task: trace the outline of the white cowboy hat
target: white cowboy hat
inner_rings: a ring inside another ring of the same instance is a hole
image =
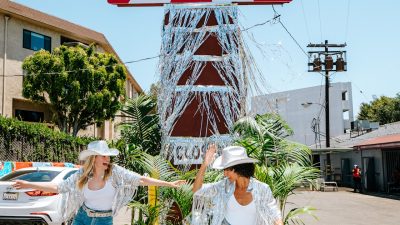
[[[87,150],[80,152],[79,156],[79,160],[84,160],[89,156],[94,155],[111,156],[115,156],[119,154],[119,151],[116,149],[110,149],[108,146],[106,141],[102,140],[98,141],[89,142]]]
[[[251,158],[248,157],[245,148],[238,146],[231,146],[224,148],[222,151],[222,155],[217,158],[214,162],[212,166],[215,169],[224,169],[235,165],[249,163],[253,163],[258,162],[258,160]]]

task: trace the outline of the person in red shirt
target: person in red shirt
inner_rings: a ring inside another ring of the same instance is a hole
[[[357,166],[359,165],[354,165],[354,168],[352,172],[353,175],[352,175],[354,183],[354,192],[358,191],[356,190],[358,189],[360,193],[362,193],[361,178],[361,171],[359,167]]]

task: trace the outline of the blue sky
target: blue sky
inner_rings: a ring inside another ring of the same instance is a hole
[[[352,82],[354,112],[358,113],[360,103],[371,101],[373,95],[379,96],[383,95],[394,97],[400,90],[398,73],[395,68],[400,64],[398,53],[400,49],[400,12],[400,2],[388,0],[375,1],[369,0],[360,1],[342,0],[295,0],[291,3],[281,6],[275,6],[276,11],[281,14],[281,20],[305,51],[310,50],[306,47],[308,43],[320,43],[327,39],[330,43],[347,43],[346,49],[348,56],[348,72],[332,74],[331,82]],[[108,4],[106,0],[14,0],[27,6],[97,31],[104,34],[124,62],[155,56],[159,54],[161,39],[161,25],[164,9],[160,7],[143,8],[133,7],[126,7],[120,8]],[[280,24],[268,24],[250,29],[255,41],[262,46],[257,49],[254,42],[247,39],[249,45],[259,67],[268,84],[264,92],[268,93],[295,89],[323,84],[323,77],[317,73],[307,73],[307,58]],[[153,59],[127,65],[129,69],[144,90],[148,90],[151,84],[158,80],[157,59]],[[240,22],[245,28],[271,19],[274,14],[271,6],[240,6]]]

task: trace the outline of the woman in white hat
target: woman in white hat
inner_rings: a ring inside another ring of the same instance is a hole
[[[283,225],[282,221],[280,211],[276,204],[276,202],[268,185],[253,178],[255,167],[254,163],[258,161],[248,157],[245,148],[238,146],[231,146],[223,149],[222,154],[214,162],[212,166],[215,169],[223,169],[225,178],[221,181],[209,184],[203,184],[204,176],[206,169],[212,162],[217,148],[211,144],[206,153],[205,159],[198,172],[193,187],[194,194],[193,201],[191,225],[203,225],[207,224],[216,225]]]
[[[25,181],[16,181],[13,186],[18,189],[29,188],[56,193],[63,193],[64,218],[67,220],[75,215],[73,225],[104,225],[113,224],[113,218],[123,206],[129,203],[134,196],[139,185],[146,186],[163,186],[176,188],[185,183],[184,179],[172,182],[168,182],[143,176],[128,170],[117,165],[113,165],[110,161],[110,156],[116,156],[119,152],[115,149],[110,149],[105,141],[94,141],[88,144],[87,150],[82,151],[79,156],[80,160],[84,161],[84,165],[80,170],[58,185],[50,183],[33,183]]]

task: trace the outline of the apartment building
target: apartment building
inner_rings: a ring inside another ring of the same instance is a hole
[[[322,141],[325,141],[325,99],[324,86],[316,86],[258,96],[252,97],[251,110],[252,114],[278,113],[289,125],[293,130],[295,134],[288,139],[308,145],[317,145],[321,146]],[[329,90],[330,118],[330,138],[345,134],[350,128],[350,122],[354,120],[353,115],[352,90],[350,82],[339,82],[337,83],[331,83]]]
[[[112,53],[118,56],[103,34],[53,16],[7,0],[2,0],[0,3],[0,103],[0,111],[3,116],[10,117],[17,117],[30,122],[51,121],[51,113],[47,105],[34,103],[22,97],[22,90],[23,72],[21,67],[24,59],[28,56],[41,49],[44,49],[49,51],[63,44],[76,45],[88,45],[95,42],[98,51]],[[88,127],[85,131],[80,131],[78,135],[89,135],[104,139],[113,139],[117,134],[114,125],[122,118],[116,117],[115,121],[107,121],[100,127],[94,126]],[[128,71],[126,83],[126,96],[130,98],[134,97],[143,90]]]

